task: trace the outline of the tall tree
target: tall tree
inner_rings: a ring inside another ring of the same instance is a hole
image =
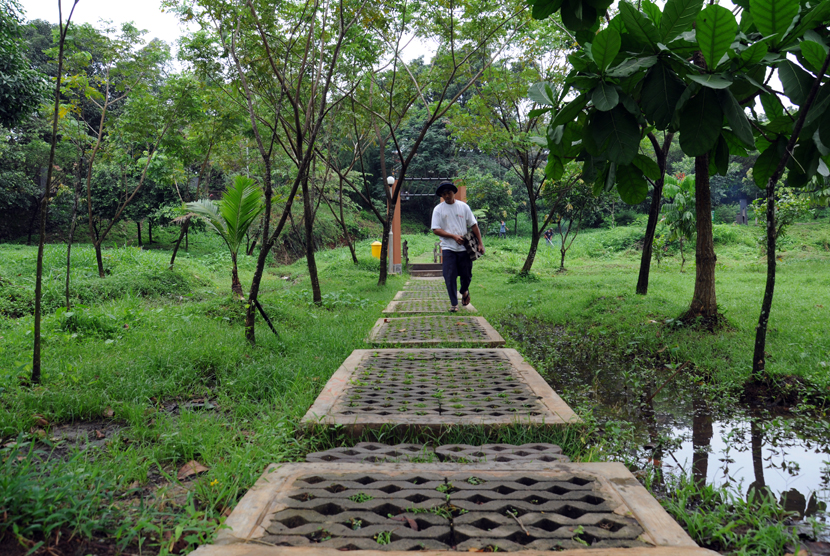
[[[532,227],[531,244],[520,274],[527,275],[531,270],[542,233],[559,207],[550,205],[541,215],[539,203],[544,182],[547,159],[547,142],[544,138],[546,111],[537,110],[557,91],[561,93],[565,70],[565,54],[570,47],[571,39],[554,17],[542,22],[531,20],[521,29],[511,50],[511,59],[490,66],[474,85],[473,96],[452,114],[453,132],[467,148],[478,148],[505,161],[527,192],[529,219]],[[556,182],[563,176],[558,171],[552,171],[550,178]]]
[[[312,281],[313,301],[318,303],[322,300],[311,241],[313,221],[311,193],[308,181],[311,164],[319,134],[333,101],[332,88],[336,80],[354,71],[368,69],[373,62],[372,34],[358,28],[364,18],[384,20],[382,6],[367,8],[366,0],[311,0],[273,4],[266,1],[247,1],[244,6],[234,7],[210,0],[202,0],[193,5],[183,4],[178,7],[182,17],[198,19],[211,24],[229,59],[235,90],[242,93],[259,153],[265,166],[263,175],[266,210],[263,220],[259,254],[250,292],[246,320],[246,336],[250,343],[255,343],[255,307],[268,254],[288,221],[297,192],[302,190],[308,266]],[[270,206],[274,192],[271,181],[271,164],[275,146],[281,149],[294,165],[294,171],[279,221],[272,231]],[[352,70],[343,70],[347,63]]]
[[[394,214],[407,173],[420,146],[432,126],[445,117],[454,104],[471,94],[470,89],[493,63],[500,58],[523,23],[517,16],[523,12],[522,8],[509,4],[486,1],[459,5],[423,5],[424,11],[417,14],[402,11],[395,23],[384,36],[392,51],[387,70],[370,73],[368,85],[363,87],[360,103],[368,115],[379,147],[381,172],[384,177],[392,174],[392,165],[386,161],[386,146],[391,146],[397,187],[383,187],[388,209],[386,217],[380,217],[384,227],[378,285],[385,285],[387,278],[388,240]],[[419,71],[415,64],[407,63],[404,58],[405,37],[412,31],[440,42],[437,53],[430,66]],[[416,106],[427,115],[414,137],[405,143],[401,140],[400,129],[410,116],[410,110]]]
[[[60,115],[61,82],[64,53],[64,46],[71,19],[78,1],[74,1],[72,8],[65,22],[62,16],[61,0],[58,0],[59,29],[58,56],[58,71],[55,84],[54,95],[54,103],[52,117],[52,132],[49,161],[47,172],[44,200],[41,205],[40,232],[36,268],[33,355],[31,382],[35,384],[39,383],[41,379],[41,334],[42,292],[43,258],[45,238],[45,229],[49,192],[52,182],[55,154],[58,141],[58,123]]]

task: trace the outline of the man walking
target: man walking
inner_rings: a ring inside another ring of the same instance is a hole
[[[550,227],[549,229],[545,231],[544,235],[546,242],[547,245],[551,247],[555,247],[552,241],[553,233],[552,229]]]
[[[506,226],[505,221],[502,220],[500,223],[499,234],[499,238],[506,238],[506,234],[508,230]]]
[[[469,289],[472,277],[472,261],[463,242],[469,227],[478,243],[480,253],[484,255],[484,248],[479,228],[470,208],[465,202],[454,199],[458,189],[450,182],[441,182],[435,193],[443,200],[433,210],[431,226],[434,233],[441,237],[441,243],[443,263],[442,271],[451,303],[450,312],[458,312],[458,293],[460,293],[463,306],[469,305],[471,301]],[[460,278],[460,288],[457,289],[457,278]]]

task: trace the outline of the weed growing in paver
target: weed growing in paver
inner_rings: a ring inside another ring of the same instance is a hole
[[[363,492],[359,492],[354,495],[350,496],[348,499],[356,503],[364,503],[372,500],[374,497]]]
[[[391,539],[392,531],[382,531],[377,534],[374,538],[379,545],[386,545],[391,543]]]

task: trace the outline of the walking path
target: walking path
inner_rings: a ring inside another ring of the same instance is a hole
[[[416,444],[388,445],[366,442],[307,455],[306,463],[272,464],[237,506],[212,545],[199,547],[194,556],[333,556],[344,549],[368,556],[382,552],[399,556],[414,549],[431,553],[559,551],[606,556],[699,556],[715,553],[699,548],[621,463],[571,463],[556,445],[542,444],[445,445],[434,448]],[[452,426],[497,427],[516,424],[538,427],[565,426],[581,421],[515,349],[503,349],[504,340],[483,317],[448,315],[446,295],[441,279],[411,279],[383,313],[418,313],[422,315],[379,319],[366,340],[385,349],[355,350],[334,374],[301,422],[306,427],[339,425],[354,436],[368,428],[393,427],[439,430]]]

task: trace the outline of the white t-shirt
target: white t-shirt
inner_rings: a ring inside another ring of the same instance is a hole
[[[431,229],[441,229],[450,233],[462,236],[466,234],[469,228],[478,223],[468,205],[464,201],[455,200],[453,204],[448,204],[442,201],[434,208],[432,218]],[[450,250],[458,252],[462,252],[466,249],[462,244],[458,244],[454,239],[450,238],[441,237],[440,241],[442,250]]]

